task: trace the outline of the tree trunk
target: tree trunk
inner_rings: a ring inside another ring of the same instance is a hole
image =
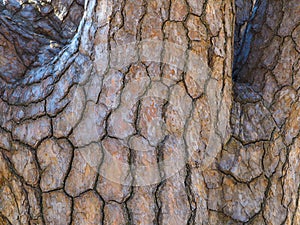
[[[0,4],[0,112],[0,224],[84,224],[179,224],[300,224],[299,192],[300,184],[300,107],[299,102],[300,78],[300,8],[297,0],[259,0],[253,1],[233,0],[93,0],[83,1],[21,2],[11,0]]]

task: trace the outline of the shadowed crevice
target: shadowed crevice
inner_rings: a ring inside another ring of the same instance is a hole
[[[252,73],[251,75],[251,70],[256,66],[253,62],[253,58],[257,57],[256,52],[260,49],[262,41],[258,34],[258,33],[262,31],[262,27],[264,23],[266,10],[268,2],[267,0],[256,0],[248,1],[236,0],[236,20],[235,29],[234,52],[233,75],[233,80],[238,83],[243,83],[252,84],[254,78]]]
[[[83,2],[70,0],[66,1],[55,0],[50,3],[45,1],[28,2],[26,1],[10,0],[4,2],[0,1],[0,78],[7,83],[14,83],[23,79],[27,71],[33,68],[37,68],[43,66],[48,63],[59,53],[63,46],[69,43],[76,32],[80,21],[83,15]]]

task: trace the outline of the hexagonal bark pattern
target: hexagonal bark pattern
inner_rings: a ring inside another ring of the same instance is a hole
[[[172,224],[300,224],[299,196],[300,178],[299,172],[300,124],[299,92],[300,88],[300,10],[298,0],[259,0],[255,1],[209,0],[76,0],[30,1],[8,0],[0,3],[0,224],[37,224],[41,225],[90,224]]]

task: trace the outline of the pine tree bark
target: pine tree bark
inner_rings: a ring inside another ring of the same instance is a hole
[[[0,224],[108,224],[300,224],[299,198],[300,178],[299,172],[300,128],[299,94],[300,8],[296,0],[257,1],[229,0],[94,0],[82,1],[19,3],[12,0],[0,5],[0,97]]]

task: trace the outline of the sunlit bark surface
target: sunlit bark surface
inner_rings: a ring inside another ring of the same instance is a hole
[[[300,8],[298,0],[259,0],[255,1],[233,0],[111,0],[24,2],[12,0],[0,3],[0,220],[0,224],[53,224],[58,225],[75,224],[146,224],[300,224],[299,194],[300,182],[300,107],[299,102],[300,72]]]

